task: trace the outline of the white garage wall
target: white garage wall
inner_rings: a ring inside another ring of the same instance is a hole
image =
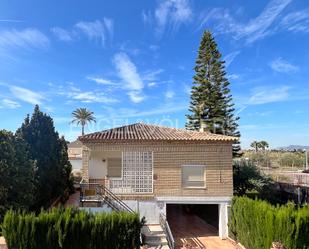
[[[154,201],[124,201],[132,210],[137,212],[139,213],[141,218],[144,217],[146,218],[146,223],[149,224],[159,224],[159,216],[160,210],[156,202]]]

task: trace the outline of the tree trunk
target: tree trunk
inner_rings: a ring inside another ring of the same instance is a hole
[[[84,125],[82,125],[82,137],[84,134]]]

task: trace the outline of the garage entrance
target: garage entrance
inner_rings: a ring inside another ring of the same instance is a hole
[[[181,224],[186,224],[187,222],[192,223],[192,220],[200,219],[206,223],[205,227],[205,233],[209,234],[209,233],[213,235],[218,236],[219,217],[218,210],[218,205],[214,204],[193,204],[195,205],[187,204],[167,204],[166,210],[167,212],[167,218],[168,222],[176,225]]]
[[[166,209],[167,219],[171,229],[173,236],[175,240],[176,248],[205,248],[209,249],[236,248],[230,241],[220,239],[218,230],[219,224],[219,205],[213,204],[166,204]]]

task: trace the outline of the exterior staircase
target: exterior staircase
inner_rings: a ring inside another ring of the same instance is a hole
[[[133,213],[134,211],[128,206],[112,192],[106,187],[103,185],[97,184],[85,183],[81,182],[80,185],[81,190],[80,191],[80,202],[82,207],[102,207],[108,210],[108,211],[125,212]]]
[[[141,231],[143,235],[145,244],[146,244],[146,248],[157,249],[169,249],[168,243],[165,232],[163,230],[160,224],[157,225],[147,225],[143,226]]]

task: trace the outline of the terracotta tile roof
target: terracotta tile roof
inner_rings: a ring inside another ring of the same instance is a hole
[[[93,133],[78,137],[81,142],[92,141],[122,141],[126,140],[151,141],[160,141],[164,140],[173,141],[236,141],[238,138],[230,136],[213,134],[208,132],[189,131],[184,129],[179,129],[159,126],[146,124],[142,123],[138,123],[129,125],[111,129]]]
[[[68,143],[68,148],[82,148],[82,144],[79,140],[75,140],[75,141]]]

